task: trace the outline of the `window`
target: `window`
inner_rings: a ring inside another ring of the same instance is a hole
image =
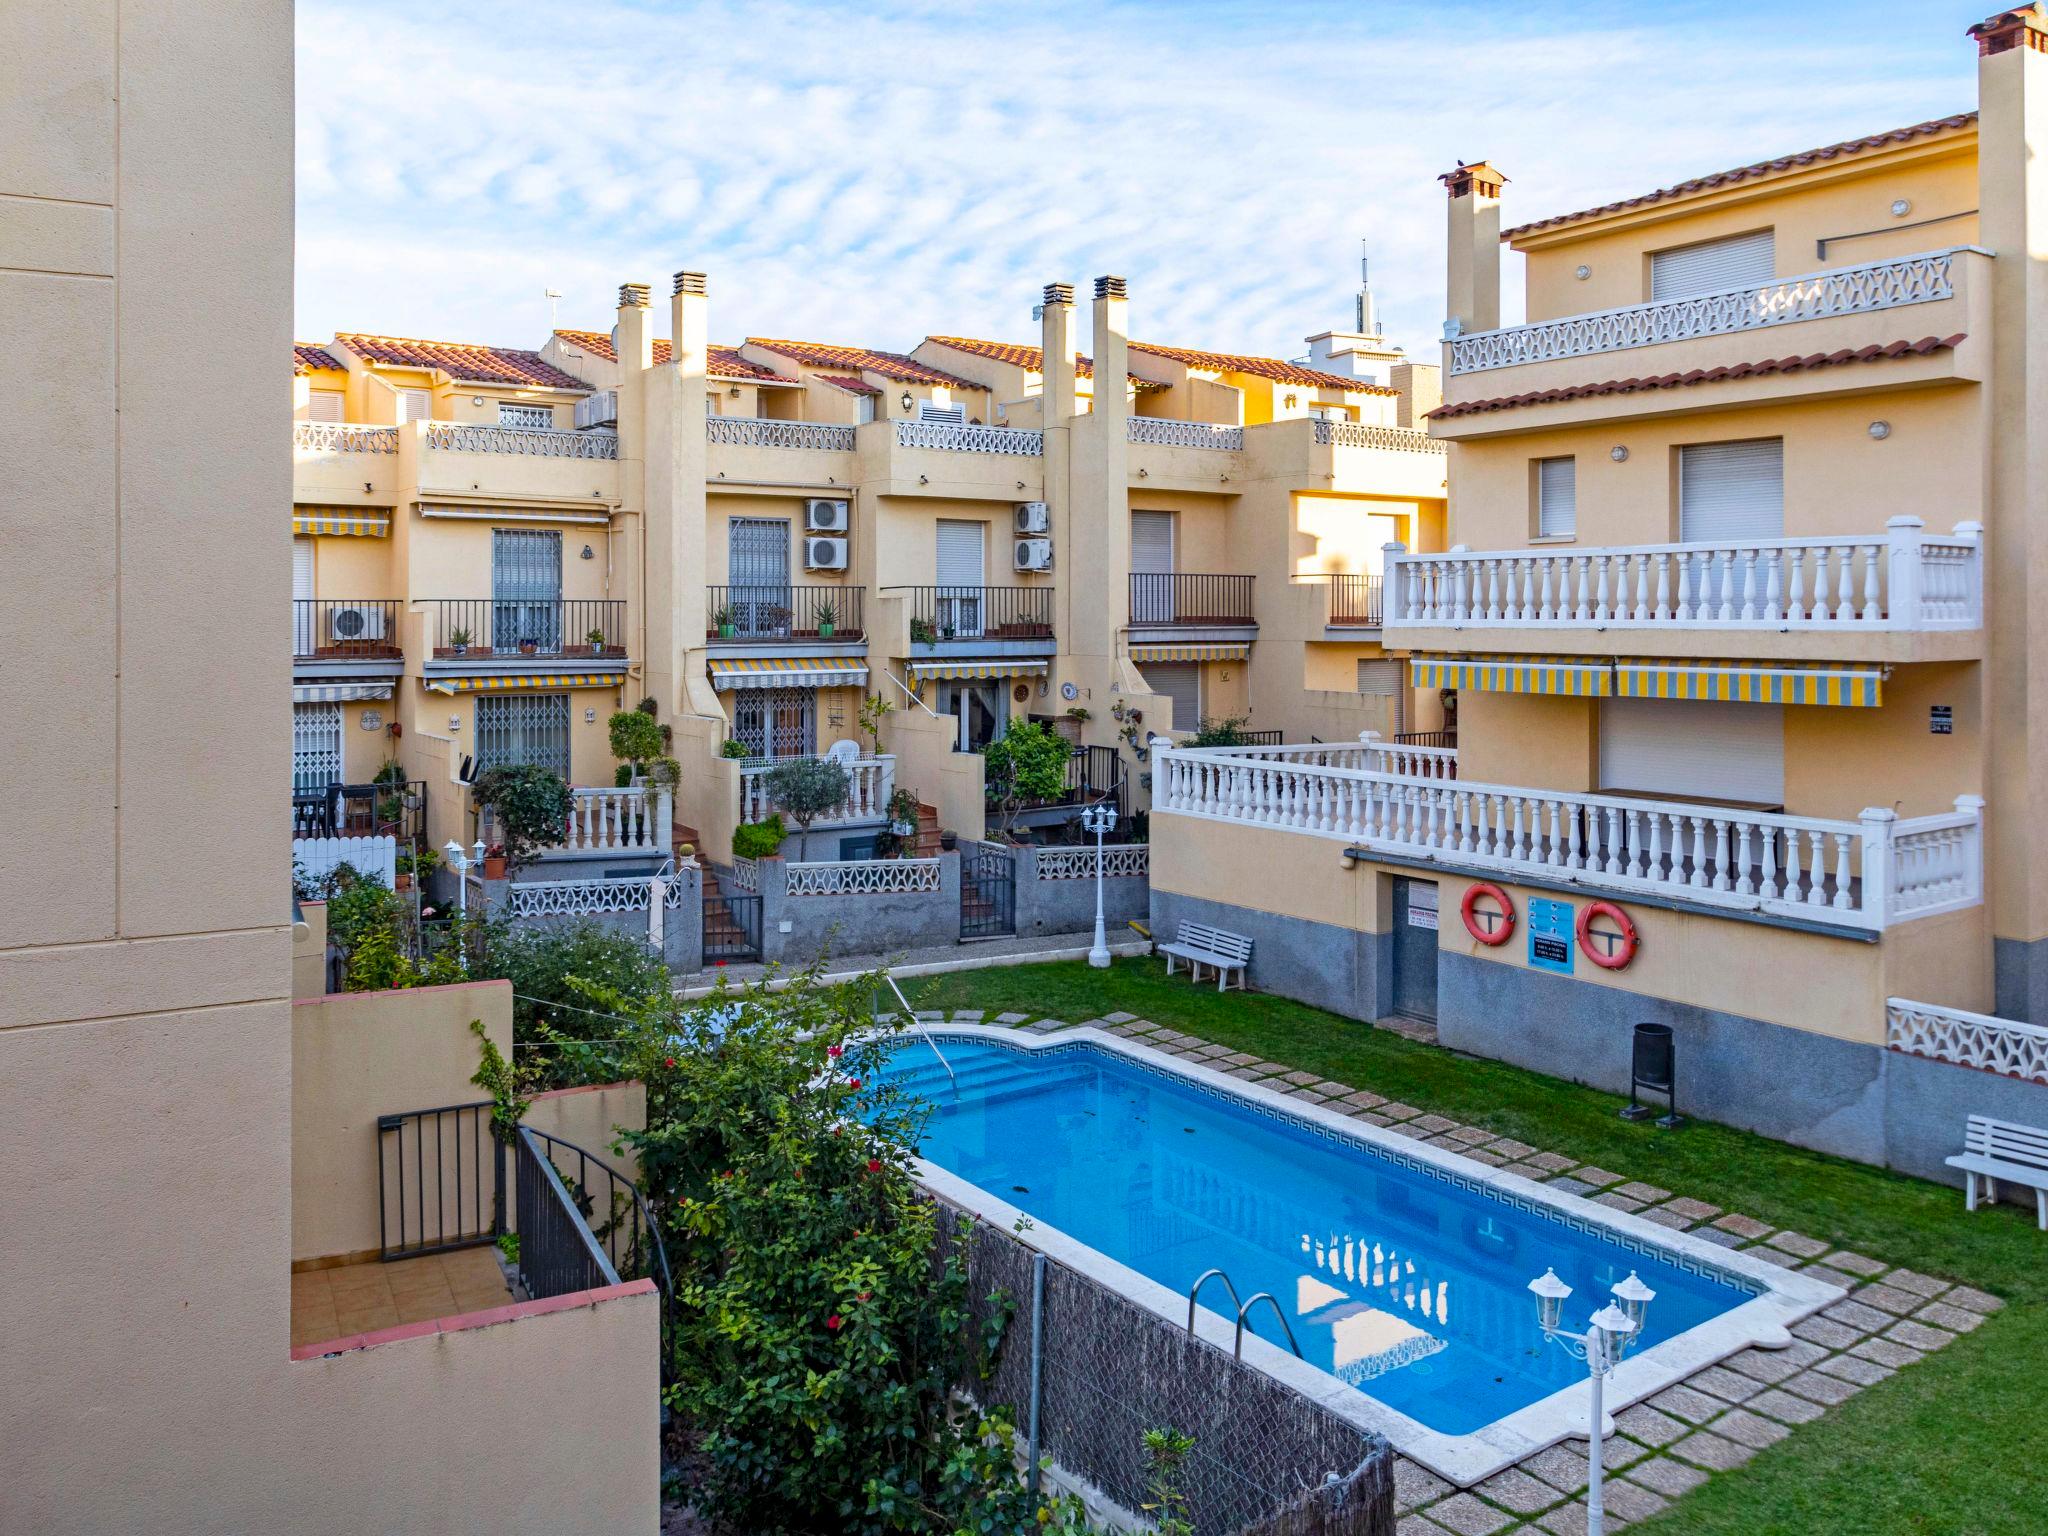
[[[1131,572],[1137,579],[1132,582],[1132,623],[1169,623],[1177,616],[1175,603],[1176,513],[1136,510],[1130,514]]]
[[[1641,792],[1677,799],[1705,798],[1779,807],[1784,799],[1783,706],[1722,701],[1612,698],[1602,701],[1599,718],[1601,783],[1604,789]]]
[[[560,650],[562,537],[557,530],[493,529],[493,629],[488,644],[495,650],[512,650],[531,643],[539,650]]]
[[[315,611],[311,601],[315,594],[314,563],[314,540],[306,535],[293,538],[293,568],[292,579],[294,650],[295,657],[313,655],[317,637],[315,631]]]
[[[345,398],[342,392],[330,390],[312,390],[308,398],[308,420],[314,422],[339,423],[345,420],[344,404]]]
[[[432,397],[430,391],[423,389],[399,389],[398,394],[398,419],[401,423],[417,420],[432,419]]]
[[[479,695],[476,699],[475,734],[477,768],[482,772],[497,767],[535,765],[550,769],[567,781],[570,770],[569,718],[570,706],[568,693],[539,693],[531,694]]]
[[[767,637],[788,635],[791,620],[790,557],[790,523],[781,519],[731,518],[728,527],[728,605],[732,608],[738,636]]]
[[[1774,232],[1768,229],[1651,253],[1651,300],[1662,301],[1727,290],[1765,286],[1775,279]]]
[[[734,738],[743,743],[750,758],[773,760],[810,755],[816,750],[816,688],[792,688],[744,689],[735,695],[732,731]]]
[[[973,638],[982,635],[987,523],[976,521],[941,519],[936,523],[936,590],[934,619],[941,638]]]
[[[875,421],[875,397],[863,394],[857,397],[855,404],[857,424],[867,424]]]
[[[299,703],[293,705],[293,738],[292,787],[294,795],[321,792],[342,778],[342,712],[339,703]]]
[[[1565,538],[1575,535],[1576,505],[1575,458],[1567,456],[1537,460],[1537,535],[1546,538]]]
[[[1201,716],[1201,668],[1199,663],[1153,663],[1139,669],[1147,684],[1154,693],[1166,695],[1172,700],[1171,719],[1154,723],[1162,729],[1193,731],[1197,729]]]
[[[1396,658],[1365,659],[1357,660],[1357,692],[1363,695],[1393,697],[1400,692],[1402,673],[1402,662]]]
[[[1679,448],[1679,537],[1682,542],[1715,542],[1777,539],[1783,535],[1783,439],[1769,439],[1690,445]]]
[[[554,424],[554,413],[552,407],[544,405],[517,403],[501,403],[497,406],[499,426],[523,428],[551,428]]]

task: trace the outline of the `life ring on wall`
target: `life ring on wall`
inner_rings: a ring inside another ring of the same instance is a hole
[[[1611,902],[1596,900],[1582,907],[1574,924],[1580,951],[1595,965],[1608,970],[1621,970],[1629,965],[1639,949],[1640,939],[1636,926],[1624,910]],[[1620,943],[1610,954],[1591,942],[1593,935],[1591,921],[1597,913],[1612,919],[1620,931]]]
[[[1516,922],[1515,912],[1511,899],[1500,886],[1480,881],[1468,887],[1461,902],[1461,919],[1469,935],[1479,943],[1492,947],[1504,945],[1512,935]],[[1497,931],[1485,931],[1478,923],[1475,916],[1476,899],[1483,894],[1490,895],[1500,904],[1503,919]]]

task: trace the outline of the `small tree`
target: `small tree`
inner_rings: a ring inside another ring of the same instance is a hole
[[[800,859],[806,855],[808,830],[815,819],[845,803],[851,787],[851,778],[844,766],[830,758],[798,757],[777,764],[765,775],[765,786],[770,799],[796,822],[801,832]]]
[[[1250,744],[1246,728],[1249,716],[1200,720],[1189,745],[1199,747],[1241,746]]]
[[[571,798],[567,783],[551,770],[537,764],[492,768],[483,774],[474,788],[478,805],[493,809],[509,868],[518,868],[530,862],[540,849],[559,840],[565,833]]]
[[[636,709],[616,712],[608,720],[610,748],[615,758],[631,766],[634,772],[645,774],[648,764],[664,755],[660,725],[652,715]]]
[[[879,733],[883,719],[893,712],[894,706],[886,697],[878,693],[865,697],[856,716],[856,727],[870,738],[874,754],[880,756]]]
[[[1047,727],[1030,721],[1013,725],[1004,736],[983,748],[987,786],[1002,814],[1000,833],[1007,838],[1019,810],[1026,801],[1055,799],[1064,791],[1068,764],[1074,749],[1066,737]]]

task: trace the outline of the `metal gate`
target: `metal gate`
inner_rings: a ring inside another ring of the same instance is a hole
[[[1007,936],[1015,934],[1015,861],[1010,849],[994,844],[975,844],[961,851],[961,939]]]
[[[478,768],[533,765],[549,768],[567,781],[570,770],[570,707],[567,693],[481,695],[476,698],[475,736]]]
[[[340,705],[332,703],[303,703],[293,705],[293,739],[292,788],[295,795],[321,792],[342,779],[342,714]]]
[[[758,894],[741,891],[730,886],[731,876],[722,877],[708,869],[703,887],[702,926],[703,956],[705,962],[760,960],[761,954],[762,897]]]
[[[562,545],[559,530],[493,529],[493,632],[487,642],[494,651],[507,651],[531,643],[541,652],[558,653],[561,647],[560,603],[562,584]]]
[[[1438,941],[1438,886],[1433,882],[1396,877],[1393,881],[1394,910],[1392,1012],[1432,1023],[1437,1019]]]
[[[505,1148],[491,1132],[492,1103],[480,1102],[379,1116],[377,1120],[381,1258],[392,1260],[488,1243],[504,1231]]]
[[[761,638],[788,635],[791,623],[790,554],[790,524],[783,520],[737,517],[729,520],[728,578],[730,600],[739,636]]]
[[[743,689],[734,697],[733,736],[744,744],[750,757],[771,761],[810,755],[816,750],[816,689],[812,687]]]

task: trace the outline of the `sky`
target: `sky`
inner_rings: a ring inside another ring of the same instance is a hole
[[[1386,334],[1429,358],[1442,321],[1444,194],[1434,178],[1459,160],[1489,159],[1508,176],[1503,221],[1521,224],[1687,178],[1974,106],[1976,58],[1964,28],[1991,12],[1985,0],[1460,4],[1101,0],[684,3],[680,0],[298,0],[297,335],[316,340],[343,329],[538,348],[549,330],[552,287],[562,326],[609,329],[620,282],[649,282],[660,305],[678,268],[709,273],[714,340],[774,335],[907,351],[928,333],[1034,341],[1031,309],[1045,283],[1125,275],[1136,337],[1218,350],[1299,357],[1306,335],[1349,325],[1363,239]],[[1519,273],[1512,257],[1504,273],[1505,320],[1519,319]]]

